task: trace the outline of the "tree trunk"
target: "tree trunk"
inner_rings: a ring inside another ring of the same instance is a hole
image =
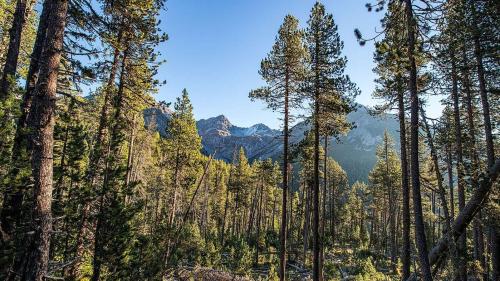
[[[313,280],[317,281],[321,280],[321,264],[320,259],[321,243],[319,229],[320,212],[319,201],[319,184],[320,186],[319,177],[319,145],[320,141],[319,139],[320,135],[319,130],[319,114],[320,110],[319,108],[320,104],[319,100],[320,96],[319,87],[319,76],[318,61],[314,61],[314,72],[315,76],[314,85],[314,164],[313,197],[313,269]],[[317,60],[319,52],[318,36],[315,32],[315,58]]]
[[[413,194],[413,200],[415,219],[415,233],[419,257],[423,280],[428,281],[432,281],[432,276],[429,263],[423,217],[420,189],[419,149],[419,143],[418,139],[419,135],[419,115],[418,117],[419,104],[417,88],[417,74],[416,63],[414,55],[415,47],[415,37],[416,23],[413,15],[412,4],[412,0],[405,0],[406,6],[407,33],[408,35],[408,57],[410,65],[410,74],[409,84],[411,99],[411,170]]]
[[[446,163],[447,163],[448,183],[449,187],[450,207],[450,219],[454,219],[455,211],[454,202],[453,181],[454,181],[453,176],[453,165],[451,153],[451,149],[449,144],[448,143],[446,148],[447,150],[447,158]]]
[[[411,257],[410,246],[410,191],[408,177],[409,179],[408,170],[406,141],[406,131],[405,112],[403,91],[401,89],[398,93],[398,111],[400,134],[400,150],[402,181],[403,216],[403,244],[401,257],[403,268],[402,276],[403,280],[407,279],[410,275]]]
[[[451,53],[452,70],[451,68],[453,111],[455,126],[455,135],[457,163],[458,185],[458,203],[459,211],[462,211],[465,205],[464,174],[462,140],[462,136],[460,120],[459,103],[458,90],[455,59],[453,49]],[[456,269],[459,271],[458,276],[461,281],[466,281],[467,275],[467,269],[465,261],[466,259],[466,233],[464,230],[457,246],[461,267]]]
[[[287,69],[285,82],[284,121],[284,142],[282,174],[283,181],[282,200],[282,214],[281,218],[280,239],[280,259],[279,272],[280,280],[283,281],[285,280],[286,259],[286,239],[287,205],[288,183],[288,153],[289,123],[289,78],[288,69]],[[274,226],[274,220],[273,223]]]
[[[14,12],[12,25],[9,31],[9,43],[5,61],[0,82],[0,100],[4,100],[9,97],[9,93],[15,83],[15,77],[17,68],[23,28],[34,4],[34,0],[17,0],[15,12]]]
[[[258,267],[259,261],[259,241],[261,224],[262,208],[262,203],[264,190],[264,186],[263,179],[261,179],[260,194],[259,202],[258,207],[257,226],[257,236],[256,241],[257,241],[256,245],[255,260],[255,265],[257,265]]]
[[[309,242],[309,233],[310,213],[310,198],[311,194],[309,184],[305,184],[304,187],[306,188],[305,193],[305,210],[304,219],[303,240],[303,260],[304,266],[307,262],[307,254]]]
[[[480,170],[475,137],[476,137],[472,99],[472,95],[470,85],[469,72],[467,64],[468,60],[466,51],[464,45],[463,52],[463,65],[462,82],[466,96],[467,119],[469,130],[470,146],[470,150],[472,161],[472,170],[470,173],[472,185],[477,187],[477,179],[474,170],[478,172]],[[479,212],[473,223],[474,233],[473,231],[474,243],[474,259],[480,263],[484,270],[486,267],[484,253],[484,238],[482,226],[480,220],[482,216],[481,212]]]
[[[473,29],[474,51],[476,61],[478,81],[479,81],[479,91],[481,100],[483,115],[485,135],[488,166],[489,167],[493,166],[495,160],[495,155],[490,114],[490,107],[486,87],[486,82],[483,63],[483,52],[481,48],[480,35],[480,30],[478,26],[475,5],[474,1],[471,1],[473,14],[474,24]],[[491,252],[493,269],[492,276],[493,280],[500,279],[500,237],[495,225],[488,225],[491,237],[491,246],[492,250]]]
[[[455,241],[461,238],[463,232],[464,232],[475,216],[481,209],[487,201],[488,196],[500,173],[500,158],[494,164],[489,170],[487,174],[481,175],[481,179],[478,186],[463,209],[454,221],[451,227],[452,236]],[[429,261],[430,265],[435,265],[437,266],[442,265],[449,249],[448,235],[446,235],[439,240],[429,253]],[[412,275],[407,281],[416,280],[416,275]]]
[[[94,192],[98,173],[102,164],[103,158],[107,157],[107,153],[109,149],[103,150],[106,146],[105,141],[109,120],[110,101],[112,97],[112,87],[114,87],[115,79],[118,68],[120,51],[117,47],[114,50],[113,60],[104,94],[104,101],[100,112],[99,123],[96,137],[94,141],[94,145],[90,156],[89,163],[86,173],[86,180]],[[84,254],[85,254],[85,244],[90,239],[89,235],[91,234],[89,230],[90,224],[90,214],[92,201],[86,200],[83,204],[82,209],[82,213],[80,221],[80,225],[77,236],[75,250],[75,260],[69,267],[69,274],[68,278],[71,280],[75,279],[79,279],[81,274],[80,269]],[[121,40],[121,32],[117,39],[119,43]]]
[[[53,171],[53,137],[55,104],[58,73],[63,45],[64,34],[68,4],[67,0],[53,0],[52,11],[47,30],[44,50],[41,57],[42,64],[39,71],[40,78],[37,82],[34,93],[34,99],[31,110],[34,122],[29,126],[33,131],[33,150],[31,163],[34,181],[35,203],[33,215],[34,231],[34,246],[29,254],[25,275],[27,280],[42,281],[47,273],[52,222],[51,210]]]
[[[16,129],[11,155],[12,159],[12,168],[9,174],[9,184],[3,195],[4,196],[0,218],[0,228],[1,238],[3,241],[10,240],[11,236],[16,224],[18,224],[21,217],[21,209],[24,190],[18,186],[13,186],[14,180],[20,172],[21,168],[28,159],[21,156],[25,155],[22,150],[27,148],[27,135],[26,131],[28,116],[32,101],[33,93],[38,77],[38,73],[40,65],[40,57],[42,53],[48,22],[48,18],[51,11],[51,5],[53,1],[47,0],[43,4],[42,12],[40,16],[37,32],[29,67],[27,78],[26,92],[23,97],[20,110],[21,114],[18,119]]]
[[[111,129],[110,139],[109,144],[110,150],[108,157],[105,170],[103,183],[101,192],[95,232],[94,245],[93,270],[91,281],[98,281],[100,277],[103,260],[102,252],[106,241],[104,241],[105,232],[107,227],[104,220],[107,209],[105,205],[107,196],[109,191],[109,186],[113,176],[112,173],[113,160],[119,155],[120,145],[121,139],[120,141],[119,133],[121,122],[124,98],[124,93],[126,70],[128,62],[128,49],[125,49],[122,58],[121,70],[118,90],[114,107],[115,111],[114,116],[115,121]]]

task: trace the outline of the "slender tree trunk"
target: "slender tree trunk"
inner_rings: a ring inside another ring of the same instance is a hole
[[[461,238],[462,234],[467,228],[477,214],[485,204],[491,191],[492,187],[496,182],[500,173],[500,161],[498,158],[494,165],[489,168],[488,173],[483,176],[478,184],[478,188],[476,188],[466,205],[458,215],[451,226],[451,230],[453,239],[458,240]],[[446,234],[445,237],[441,238],[432,249],[429,254],[429,261],[430,265],[436,265],[438,266],[443,265],[443,260],[447,257],[447,253],[449,250],[449,240]],[[416,280],[416,276],[414,275],[406,280]]]
[[[287,208],[288,181],[288,146],[289,130],[288,126],[289,118],[289,79],[288,68],[286,71],[284,111],[284,139],[283,162],[282,172],[283,174],[282,207],[281,225],[280,234],[280,265],[279,272],[280,280],[283,281],[287,278],[285,277],[286,261],[286,236]]]
[[[127,157],[127,161],[126,178],[125,185],[127,188],[130,184],[133,165],[133,156],[135,140],[136,121],[137,115],[134,114],[134,116],[132,122],[132,127],[130,135],[128,150]]]
[[[228,205],[229,201],[229,187],[226,187],[225,203],[224,208],[224,213],[222,222],[221,233],[221,246],[223,246],[225,237],[224,238],[225,233],[225,229],[227,214]]]
[[[443,184],[443,178],[441,172],[439,168],[439,162],[436,147],[435,149],[434,143],[428,122],[423,108],[420,108],[422,118],[424,125],[424,129],[426,133],[428,144],[431,151],[431,156],[433,163],[437,181],[438,185],[438,190],[445,219],[446,230],[444,231],[448,232],[451,226],[451,219],[449,213],[448,205],[446,199],[446,191]]]
[[[304,219],[303,240],[303,260],[304,266],[307,262],[307,253],[309,246],[309,235],[310,213],[310,196],[311,198],[310,185],[305,183],[304,187],[306,188],[305,193],[305,210]]]
[[[439,164],[437,152],[434,143],[428,122],[423,108],[420,108],[421,113],[428,142],[429,147],[431,151],[431,156],[433,163],[438,185],[438,190],[445,219],[445,228],[444,232],[447,236],[449,240],[448,245],[450,249],[451,257],[454,267],[457,268],[460,266],[459,260],[457,259],[456,246],[455,242],[450,231],[451,227],[452,219],[453,219],[450,215],[446,198],[446,192],[445,188],[443,184],[443,178],[439,168]]]
[[[451,152],[451,148],[449,144],[446,145],[447,154],[447,158],[446,163],[447,163],[448,183],[449,187],[450,207],[450,219],[454,219],[455,211],[454,205],[454,201],[453,182],[454,182],[453,175],[453,162]]]
[[[319,76],[318,61],[313,62],[315,67],[314,72],[315,76],[314,103],[314,163],[313,208],[313,280],[318,281],[322,279],[321,272],[322,272],[320,259],[321,241],[319,230],[320,211],[319,202],[319,188],[320,184],[319,179],[319,153],[320,134],[319,121],[320,104],[319,97],[320,99],[319,84]],[[315,57],[318,58],[319,48],[317,34],[315,34]]]
[[[109,190],[109,186],[113,176],[112,173],[114,163],[112,163],[114,159],[107,159],[107,162],[104,174],[104,178],[101,192],[95,232],[94,245],[93,270],[91,281],[99,281],[104,257],[102,252],[106,241],[104,236],[108,226],[104,225],[105,212],[107,211],[105,206]],[[115,110],[114,117],[115,122],[111,129],[109,146],[111,150],[109,153],[108,158],[114,158],[119,155],[120,143],[121,142],[119,134],[121,123],[124,98],[124,87],[126,72],[128,61],[128,49],[125,49],[122,58],[121,70],[118,90],[114,107]]]
[[[463,61],[464,65],[462,74],[464,91],[466,95],[467,121],[468,122],[470,143],[471,149],[470,151],[472,160],[472,171],[470,172],[472,185],[477,187],[477,180],[475,172],[479,173],[480,168],[479,165],[479,159],[477,153],[475,124],[474,123],[474,113],[471,89],[470,87],[469,70],[467,64],[468,60],[466,51],[464,47],[463,52]],[[474,240],[474,259],[480,263],[483,269],[485,269],[484,244],[484,238],[482,225],[480,221],[482,214],[479,212],[473,223],[474,230],[473,234]]]
[[[52,8],[53,12],[49,21],[45,43],[45,47],[41,57],[40,78],[37,82],[34,93],[34,99],[31,110],[34,122],[29,125],[33,132],[33,151],[31,164],[34,178],[35,203],[33,215],[34,231],[34,246],[28,256],[27,269],[24,276],[28,280],[43,281],[47,273],[52,222],[51,210],[53,171],[53,137],[55,104],[58,73],[61,58],[68,5],[67,0],[53,0]]]
[[[495,153],[493,141],[492,129],[490,113],[490,108],[486,86],[486,82],[483,61],[483,52],[481,48],[480,30],[478,26],[477,19],[476,10],[474,1],[471,1],[474,21],[473,31],[474,49],[474,53],[476,61],[478,81],[479,81],[479,91],[481,100],[483,116],[485,136],[488,168],[494,165],[495,159]],[[496,225],[487,225],[491,236],[491,243],[490,247],[492,250],[491,252],[493,269],[492,276],[493,280],[500,279],[500,236],[495,226]]]
[[[401,257],[403,268],[402,276],[403,280],[407,279],[410,275],[411,258],[410,231],[410,191],[408,178],[409,178],[408,170],[406,140],[406,132],[405,111],[403,91],[399,89],[398,94],[398,110],[400,134],[400,147],[401,169],[403,208],[403,244]]]
[[[257,234],[256,239],[257,243],[256,244],[255,261],[255,265],[258,265],[259,263],[259,248],[260,234],[262,210],[262,204],[264,189],[264,184],[263,179],[261,179],[259,204],[258,205],[257,227]]]
[[[452,67],[451,73],[452,79],[452,88],[453,110],[455,130],[455,135],[457,163],[458,185],[458,203],[459,211],[462,211],[465,205],[464,174],[463,158],[462,139],[462,134],[460,120],[459,101],[456,68],[454,53],[451,53]],[[456,269],[458,271],[458,276],[461,281],[466,281],[467,275],[467,269],[465,261],[466,259],[466,232],[464,231],[460,238],[457,246],[461,267]]]
[[[15,78],[18,62],[23,29],[34,4],[34,0],[17,0],[16,7],[13,17],[12,25],[9,31],[9,43],[5,61],[0,82],[0,100],[4,100],[8,98],[10,90],[15,83]]]
[[[252,202],[250,212],[248,224],[247,229],[247,239],[249,239],[251,235],[251,232],[252,230],[255,217],[255,211],[257,204],[258,192],[258,188],[255,188],[255,190],[254,194],[252,198]]]
[[[177,205],[177,194],[179,187],[178,188],[179,182],[179,172],[180,174],[179,168],[180,170],[179,163],[179,147],[176,152],[176,159],[174,173],[174,188],[173,192],[174,192],[172,200],[171,209],[168,221],[169,227],[173,229],[175,220]]]
[[[413,15],[412,4],[412,0],[405,0],[406,6],[406,13],[408,40],[408,57],[410,65],[410,74],[409,84],[411,100],[411,170],[413,194],[413,200],[415,219],[415,233],[419,257],[423,280],[428,281],[432,281],[432,276],[428,256],[426,241],[425,228],[423,219],[420,186],[419,151],[419,116],[418,112],[419,108],[419,104],[417,88],[417,74],[416,63],[414,55],[415,47],[415,37],[416,23]]]
[[[28,159],[25,159],[23,149],[27,149],[27,134],[26,130],[29,110],[31,106],[34,88],[38,78],[38,73],[40,65],[40,57],[42,53],[50,13],[52,9],[51,5],[53,1],[48,0],[44,2],[38,25],[37,33],[30,62],[27,78],[26,90],[21,105],[21,114],[18,119],[16,129],[11,155],[12,159],[12,167],[9,175],[10,182],[8,187],[3,194],[4,198],[2,205],[2,209],[0,217],[0,229],[1,239],[5,241],[10,239],[16,224],[18,224],[21,217],[21,210],[24,190],[21,187],[13,185],[14,180],[20,172],[21,168]]]
[[[94,141],[94,145],[90,156],[89,163],[86,173],[86,179],[90,186],[91,190],[95,190],[98,172],[101,170],[102,161],[107,155],[109,151],[106,144],[105,138],[107,131],[109,120],[109,110],[111,105],[110,103],[113,96],[113,89],[120,59],[120,52],[118,48],[115,48],[111,67],[106,87],[104,93],[104,101],[100,112],[99,123],[96,136]],[[89,235],[91,234],[89,230],[91,222],[90,214],[92,202],[90,200],[86,200],[83,204],[79,228],[76,241],[75,252],[75,260],[69,267],[69,274],[68,278],[71,280],[78,279],[81,277],[80,267],[86,250],[85,247],[86,242],[90,239]],[[121,42],[121,33],[119,33],[118,42]]]

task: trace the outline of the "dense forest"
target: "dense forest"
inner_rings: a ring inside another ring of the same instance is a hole
[[[341,136],[357,127],[345,117],[357,109],[356,98],[361,91],[346,73],[347,60],[334,18],[319,1],[312,7],[306,23],[287,14],[258,70],[263,87],[249,90],[249,100],[263,101],[270,110],[280,113],[282,150],[280,158],[249,160],[243,147],[234,147],[232,161],[222,160],[203,150],[188,91],[184,90],[172,105],[155,100],[154,95],[164,83],[156,78],[162,59],[157,47],[169,38],[159,27],[159,15],[169,6],[164,0],[0,0],[0,245],[0,280],[445,280],[500,280],[499,121],[499,47],[500,43],[499,2],[487,0],[387,0],[366,4],[367,13],[354,17],[384,16],[374,34],[362,29],[353,31],[360,45],[375,44],[376,88],[371,96],[378,102],[370,114],[397,113],[400,145],[386,132],[376,151],[377,160],[366,181],[350,184],[347,173],[326,151]],[[172,111],[164,132],[157,132],[154,116],[145,121],[148,108],[170,106]],[[289,129],[299,119],[307,121],[310,129],[299,144],[289,143]],[[426,110],[429,96],[440,96],[443,111],[439,117],[429,117]]]

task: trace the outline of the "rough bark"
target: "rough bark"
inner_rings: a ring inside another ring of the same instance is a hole
[[[30,126],[33,133],[33,150],[31,163],[34,180],[35,203],[33,215],[34,231],[33,248],[29,255],[25,275],[27,280],[43,281],[47,272],[52,221],[51,211],[52,195],[53,165],[53,136],[55,103],[58,73],[61,58],[68,5],[67,0],[53,0],[52,9],[53,13],[49,20],[45,42],[45,46],[41,58],[40,77],[35,87],[33,104],[31,110],[34,122]]]

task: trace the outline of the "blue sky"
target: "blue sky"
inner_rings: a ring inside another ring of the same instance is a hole
[[[188,89],[193,105],[196,119],[208,118],[223,114],[234,124],[240,126],[248,126],[258,123],[263,123],[273,128],[279,128],[280,124],[277,114],[267,109],[263,103],[250,101],[248,94],[250,90],[264,85],[258,74],[261,59],[265,57],[274,42],[277,31],[286,14],[293,14],[305,26],[311,9],[315,1],[311,0],[167,0],[165,11],[160,14],[162,30],[168,33],[170,39],[158,48],[166,62],[161,67],[158,76],[159,80],[166,80],[167,84],[160,88],[156,100],[174,101],[184,87]],[[334,19],[339,28],[339,33],[345,44],[344,53],[348,59],[347,73],[363,92],[356,100],[362,104],[370,106],[376,103],[370,97],[374,87],[373,60],[373,44],[369,43],[362,47],[357,43],[353,31],[358,27],[367,36],[379,28],[379,21],[383,13],[367,12],[364,5],[367,0],[323,0],[328,12],[333,13]],[[431,109],[430,115],[436,115]]]

